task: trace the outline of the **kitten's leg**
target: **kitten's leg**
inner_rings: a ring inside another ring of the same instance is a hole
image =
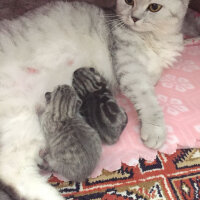
[[[118,141],[121,134],[127,123],[127,116],[124,110],[120,108],[115,99],[109,88],[108,84],[104,78],[93,68],[81,68],[76,70],[74,74],[73,82],[73,86],[77,92],[83,102],[80,111],[83,116],[86,120],[88,124],[96,130],[97,130],[103,142],[108,144],[112,144]]]
[[[121,90],[135,105],[135,107],[138,112],[141,123],[141,137],[145,145],[151,148],[155,148],[156,149],[162,146],[165,141],[166,134],[165,131],[165,126],[163,114],[162,110],[157,100],[152,82],[144,67],[140,65],[135,62],[135,66],[126,62],[126,64],[122,65],[118,68],[117,73],[118,80]]]
[[[0,180],[15,191],[22,199],[33,200],[63,200],[63,199],[56,190],[47,183],[45,179],[39,174],[39,170],[37,166],[36,160],[39,155],[39,150],[43,148],[44,140],[41,131],[38,119],[36,115],[32,109],[26,109],[26,111],[24,107],[15,109],[16,112],[1,114],[0,117],[0,158]]]

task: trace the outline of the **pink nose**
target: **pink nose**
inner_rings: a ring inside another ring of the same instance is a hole
[[[133,15],[132,18],[135,23],[136,22],[140,19],[135,17]]]

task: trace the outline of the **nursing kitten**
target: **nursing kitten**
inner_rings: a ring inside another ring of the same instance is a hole
[[[80,68],[74,72],[73,80],[72,84],[82,101],[82,105],[80,108],[80,112],[82,116],[86,119],[86,122],[98,132],[101,138],[104,143],[112,144],[118,141],[119,137],[124,129],[128,121],[127,116],[125,112],[117,103],[110,89],[109,89],[107,81],[93,68]]]
[[[72,181],[84,181],[93,171],[99,159],[101,152],[101,141],[99,136],[97,132],[87,124],[79,114],[79,109],[81,105],[81,101],[72,87],[66,85],[62,85],[57,87],[53,92],[46,93],[46,102],[47,102],[45,110],[41,117],[41,125],[43,128],[47,144],[46,155],[45,153],[44,159],[48,164],[49,169],[51,169],[56,172],[63,175],[63,176]]]
[[[111,85],[117,88],[131,100],[138,112],[141,123],[141,138],[148,147],[158,149],[165,141],[165,130],[163,114],[157,100],[152,82],[156,82],[163,68],[172,64],[176,57],[183,48],[183,40],[180,31],[189,0],[116,0],[116,10],[109,14],[94,6],[83,2],[60,2],[50,3],[45,6],[28,13],[24,16],[12,21],[3,20],[0,24],[0,178],[6,185],[10,186],[23,198],[30,200],[64,200],[57,191],[47,183],[46,179],[40,176],[37,164],[40,149],[44,148],[45,140],[35,108],[44,106],[43,94],[47,91],[51,91],[55,86],[66,84],[71,85],[74,71],[83,66],[90,66],[95,68]]]

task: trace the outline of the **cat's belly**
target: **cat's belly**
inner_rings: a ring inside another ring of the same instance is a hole
[[[8,97],[15,99],[17,98],[26,100],[27,104],[36,106],[44,104],[44,95],[46,91],[51,91],[58,85],[66,84],[71,86],[74,71],[81,67],[95,67],[107,80],[111,81],[113,76],[111,64],[109,56],[105,51],[99,52],[98,51],[96,55],[85,52],[85,56],[77,56],[82,52],[78,50],[72,53],[70,52],[65,54],[61,57],[57,58],[51,54],[47,60],[47,62],[45,62],[38,57],[37,62],[33,62],[28,64],[21,64],[21,66],[12,66],[12,69],[8,69],[9,65],[0,69],[0,100]]]

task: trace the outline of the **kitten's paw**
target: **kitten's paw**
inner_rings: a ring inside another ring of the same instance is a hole
[[[166,133],[165,126],[163,125],[160,126],[147,123],[144,123],[141,128],[141,138],[146,146],[150,148],[157,149],[159,149],[164,144],[166,137]]]

